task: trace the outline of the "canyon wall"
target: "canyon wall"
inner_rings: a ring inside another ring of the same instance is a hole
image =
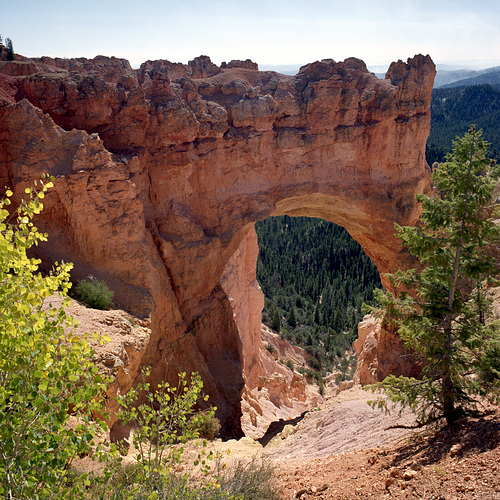
[[[259,71],[252,61],[233,61],[217,66],[204,55],[185,65],[163,61],[148,61],[135,71],[125,60],[110,58],[87,60],[43,59],[0,64],[0,186],[10,186],[19,200],[27,187],[44,172],[57,177],[37,226],[49,233],[49,242],[37,250],[46,266],[61,258],[75,263],[74,280],[91,274],[106,281],[114,289],[116,304],[151,321],[151,335],[141,363],[152,366],[151,380],[173,379],[179,371],[200,371],[213,404],[218,406],[225,434],[241,434],[241,393],[255,387],[264,368],[259,358],[261,293],[255,280],[256,242],[253,223],[271,216],[282,215],[319,217],[342,225],[361,245],[382,273],[394,271],[411,263],[394,234],[393,223],[413,224],[419,216],[413,195],[429,190],[430,171],[425,161],[425,146],[430,128],[430,100],[435,68],[429,56],[419,56],[392,64],[383,80],[368,71],[362,61],[352,58],[339,62],[325,60],[304,66],[295,77]]]

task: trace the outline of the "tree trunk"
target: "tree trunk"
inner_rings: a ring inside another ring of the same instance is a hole
[[[443,379],[442,397],[443,401],[443,415],[448,425],[452,424],[458,419],[457,413],[455,407],[455,392],[452,380],[449,376],[445,376]]]
[[[443,376],[442,381],[442,391],[443,417],[445,418],[448,425],[453,424],[457,418],[457,413],[455,408],[456,396],[456,391],[451,377],[452,367],[451,365],[452,361],[452,327],[451,314],[447,320],[447,324],[443,331],[446,343],[444,357],[444,365],[442,371]]]

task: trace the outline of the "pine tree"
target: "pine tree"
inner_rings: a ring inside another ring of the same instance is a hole
[[[389,376],[380,384],[386,391],[390,399],[412,409],[422,424],[444,417],[448,424],[455,422],[474,401],[476,395],[497,397],[500,378],[500,372],[490,370],[490,384],[482,383],[474,374],[488,366],[488,353],[494,352],[500,344],[498,328],[485,322],[489,304],[486,291],[499,273],[498,262],[485,252],[489,244],[500,241],[500,228],[493,220],[493,190],[500,175],[500,168],[484,155],[488,146],[481,134],[472,127],[467,134],[454,142],[453,151],[434,171],[433,180],[439,195],[433,198],[423,195],[416,196],[423,209],[420,226],[414,227],[396,227],[399,236],[412,255],[420,260],[421,270],[400,271],[389,277],[396,293],[376,293],[386,321],[397,326],[406,347],[415,352],[422,360],[422,379]],[[385,405],[380,398],[376,403],[381,406]]]
[[[278,332],[280,331],[281,327],[281,321],[280,314],[276,306],[273,305],[271,311],[271,318],[270,327]]]
[[[6,57],[7,61],[14,61],[15,59],[15,54],[14,52],[12,40],[10,38],[6,38],[5,42],[6,44],[6,48],[7,52],[6,53]]]
[[[290,328],[294,329],[297,325],[296,315],[295,313],[295,309],[296,308],[292,307],[289,312],[288,316],[287,317],[287,322]]]

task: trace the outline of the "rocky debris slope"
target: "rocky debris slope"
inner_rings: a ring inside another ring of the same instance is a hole
[[[245,388],[242,401],[242,428],[246,436],[256,439],[260,438],[265,434],[272,422],[291,420],[316,407],[322,403],[324,399],[314,381],[287,366],[286,361],[292,362],[295,369],[307,366],[307,359],[311,357],[306,351],[289,343],[264,325],[262,325],[262,331],[259,358],[263,365],[256,385],[251,389]],[[268,345],[273,345],[273,353],[268,350]]]
[[[411,425],[415,418],[406,411],[400,419],[395,415],[386,415],[378,410],[372,410],[365,402],[374,396],[362,390],[357,386],[329,400],[315,411],[310,412],[303,418],[277,428],[273,438],[264,447],[248,438],[223,442],[219,440],[209,445],[221,454],[230,449],[230,460],[245,460],[257,456],[270,458],[277,468],[276,476],[281,487],[283,500],[351,500],[355,498],[387,499],[420,499],[493,500],[500,499],[500,406],[479,406],[480,412],[450,428],[445,426],[434,428],[413,430],[401,428],[386,429],[392,425]]]
[[[62,259],[75,262],[74,280],[92,274],[112,286],[118,305],[151,321],[151,333],[140,364],[152,366],[151,382],[175,378],[178,371],[199,371],[229,435],[241,434],[241,393],[255,389],[264,370],[259,354],[261,296],[255,280],[255,221],[281,214],[321,217],[344,226],[366,251],[381,272],[392,271],[410,262],[393,232],[393,223],[413,224],[418,216],[413,194],[429,190],[429,171],[424,154],[430,123],[430,99],[435,68],[429,56],[418,56],[392,64],[383,80],[368,71],[362,61],[352,58],[339,62],[324,60],[304,66],[295,77],[257,70],[255,63],[233,61],[219,68],[204,55],[184,65],[162,61],[148,61],[135,72],[126,61],[114,58],[24,61],[0,67],[0,186],[10,186],[19,200],[27,187],[44,172],[56,176],[55,187],[45,199],[45,209],[38,225],[51,234],[48,244],[40,247],[39,254],[46,264]],[[382,343],[375,356],[383,358],[394,342]]]
[[[130,389],[136,378],[145,351],[148,345],[150,337],[150,323],[148,319],[140,319],[131,315],[125,311],[117,309],[108,311],[97,310],[90,308],[71,298],[65,311],[77,321],[72,332],[81,338],[87,338],[95,353],[95,361],[100,369],[100,373],[112,379],[107,391],[106,398],[108,402],[107,410],[111,416],[110,424],[114,423],[118,409],[115,395],[124,394]],[[46,305],[50,304],[55,308],[61,307],[62,297],[58,295],[52,295],[44,301]]]
[[[293,426],[286,427],[269,444],[266,449],[266,455],[275,459],[283,460],[312,459],[341,453],[345,453],[388,444],[401,437],[401,429],[386,430],[394,424],[411,426],[415,424],[415,417],[408,411],[404,411],[400,417],[397,411],[390,415],[385,415],[378,409],[373,409],[366,402],[374,399],[378,396],[363,390],[359,385],[330,399],[323,405],[315,411],[308,412],[300,422]]]
[[[367,446],[351,451],[342,448],[342,436],[338,441],[338,451],[330,455],[319,455],[315,458],[296,456],[289,460],[282,460],[276,455],[274,459],[278,466],[278,476],[283,488],[282,499],[287,500],[297,499],[308,500],[350,500],[354,498],[390,499],[419,499],[494,500],[500,498],[500,408],[489,407],[484,414],[469,419],[453,427],[422,431],[414,436],[408,431],[399,429],[399,439],[396,443],[388,444],[372,438],[370,426],[351,429],[347,420],[345,429],[355,431],[359,442],[367,438]],[[286,444],[281,447],[286,451]]]
[[[245,460],[255,457],[266,457],[276,465],[276,476],[281,487],[283,500],[351,500],[356,498],[391,499],[420,499],[495,500],[500,498],[500,406],[479,406],[480,412],[450,428],[446,427],[412,430],[401,428],[385,430],[392,424],[412,424],[413,416],[406,412],[400,420],[394,415],[388,416],[367,406],[366,399],[374,396],[358,387],[343,392],[303,418],[277,428],[265,446],[246,437],[239,440],[209,442],[210,448],[224,456],[226,462]]]

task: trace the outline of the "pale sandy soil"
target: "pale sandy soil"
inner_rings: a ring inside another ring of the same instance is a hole
[[[310,412],[294,428],[286,430],[291,432],[285,440],[277,436],[266,447],[266,455],[277,460],[287,460],[308,459],[324,457],[334,454],[344,453],[386,444],[393,442],[410,432],[400,429],[386,429],[395,424],[410,426],[414,424],[414,416],[410,413],[405,411],[400,418],[397,413],[386,415],[378,409],[373,409],[366,402],[374,399],[378,396],[364,390],[360,387],[356,387],[343,392],[326,402],[322,407]]]

